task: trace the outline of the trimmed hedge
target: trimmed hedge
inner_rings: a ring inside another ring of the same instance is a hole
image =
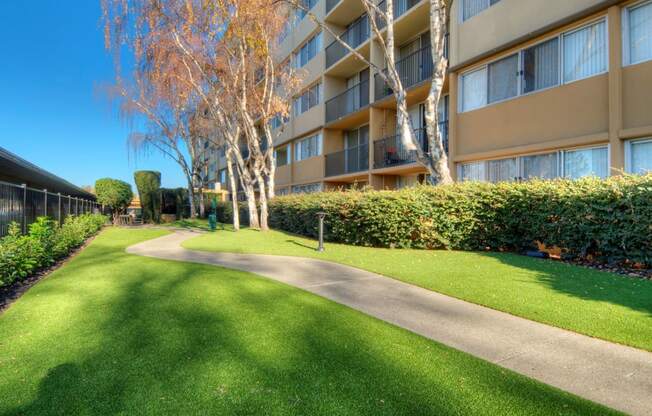
[[[218,222],[227,224],[233,222],[233,209],[231,201],[217,201],[216,212],[217,220]],[[239,210],[239,217],[241,225],[245,225],[249,224],[249,214],[247,204],[242,202],[238,202]],[[209,209],[207,212],[211,210]]]
[[[159,222],[161,213],[161,198],[159,192],[161,185],[161,173],[157,171],[136,171],[134,174],[134,179],[139,195],[142,212],[142,217],[144,222]]]
[[[0,240],[0,287],[8,285],[18,280],[24,279],[40,269],[49,266],[59,259],[69,254],[74,248],[78,247],[89,237],[97,232],[107,222],[107,217],[99,214],[83,214],[83,215],[67,217],[63,225],[59,225],[47,217],[40,217],[30,226],[28,235],[20,235],[20,226],[12,222],[8,235]]]
[[[603,180],[592,178],[576,180],[535,181],[497,184],[470,182],[437,187],[423,186],[396,191],[351,191],[282,196],[270,202],[270,225],[275,228],[310,237],[317,237],[317,211],[327,212],[325,238],[329,241],[365,246],[465,250],[523,250],[535,248],[538,241],[549,247],[560,247],[566,258],[591,258],[612,263],[627,261],[652,266],[652,175],[640,176],[618,176]]]

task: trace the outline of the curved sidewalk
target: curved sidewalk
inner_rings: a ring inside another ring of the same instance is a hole
[[[600,340],[531,321],[453,298],[373,273],[326,261],[294,257],[248,254],[237,254],[191,251],[181,247],[182,242],[198,234],[186,231],[179,232],[129,247],[126,252],[149,257],[208,264],[255,273],[311,292],[467,353],[582,397],[634,415],[652,415],[652,353]]]

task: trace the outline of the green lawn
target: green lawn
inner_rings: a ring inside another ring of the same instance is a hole
[[[596,337],[652,351],[652,281],[646,281],[547,260],[540,260],[512,254],[386,249],[359,247],[327,243],[325,253],[318,253],[313,249],[317,246],[316,241],[276,231],[264,233],[247,228],[239,232],[223,231],[203,235],[185,242],[184,246],[188,249],[245,253],[260,253],[318,258],[354,266],[394,278],[455,297],[537,321]]]
[[[250,274],[203,265],[149,259],[126,254],[124,248],[139,241],[163,235],[166,230],[144,229],[107,229],[77,258],[34,287],[0,316],[0,415],[26,414],[93,415],[121,414],[310,415],[417,415],[474,414],[493,415],[610,414],[608,410],[303,291]]]

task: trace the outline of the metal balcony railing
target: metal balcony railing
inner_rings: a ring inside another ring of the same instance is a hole
[[[342,0],[326,0],[326,12],[327,14]]]
[[[370,33],[370,28],[368,15],[364,14],[342,34],[340,35],[340,39],[345,42],[354,49],[369,39]],[[325,49],[326,59],[326,67],[328,68],[350,53],[348,49],[342,45],[342,43],[336,39]]]
[[[369,80],[365,80],[348,89],[343,93],[331,99],[326,102],[326,122],[330,122],[338,119],[346,115],[356,111],[368,105],[369,103]]]
[[[432,77],[433,71],[432,51],[430,47],[428,46],[414,52],[402,59],[396,62],[396,67],[404,89],[406,89]],[[374,75],[374,99],[377,100],[384,98],[392,94],[392,91],[384,80],[378,73]]]
[[[369,164],[369,144],[366,144],[325,155],[325,176],[329,177],[364,171],[368,170]]]
[[[395,20],[406,12],[420,2],[420,0],[395,0],[393,4],[393,16]],[[379,29],[386,26],[386,22],[381,16],[377,16],[376,21]],[[377,4],[381,11],[386,12],[386,1],[384,0]]]
[[[391,167],[416,162],[416,151],[407,149],[404,145],[399,135],[395,135],[374,142],[374,168],[377,169]],[[427,152],[427,141],[425,129],[415,129],[416,136],[422,149]]]

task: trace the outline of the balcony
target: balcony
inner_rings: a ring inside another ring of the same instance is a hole
[[[342,0],[326,0],[326,14],[327,14]]]
[[[395,0],[393,4],[393,17],[395,21],[402,15],[421,1],[422,0]],[[381,17],[377,15],[377,25],[379,29],[383,28],[386,24],[385,20]],[[384,0],[377,4],[381,11],[386,12],[386,1]]]
[[[330,177],[365,171],[368,170],[369,164],[369,145],[367,144],[362,145],[325,155],[325,176]]]
[[[326,123],[331,122],[350,114],[368,105],[369,105],[369,80],[365,80],[348,89],[343,93],[331,99],[326,102]]]
[[[369,39],[370,33],[370,27],[368,17],[368,15],[364,14],[344,32],[340,35],[340,39],[345,42],[354,49]],[[336,39],[325,49],[326,57],[326,68],[328,68],[337,62],[348,54],[349,50],[343,46],[341,42]]]
[[[403,165],[416,162],[416,151],[406,149],[399,135],[397,135],[378,140],[374,142],[374,168],[379,169]],[[427,138],[425,129],[415,129],[415,133],[422,149],[427,153]]]
[[[415,85],[432,77],[434,66],[433,67],[432,52],[430,46],[428,46],[412,53],[400,60],[396,62],[396,67],[400,77],[403,87],[407,89]],[[380,74],[374,74],[374,98],[376,101],[386,97],[393,93]]]

